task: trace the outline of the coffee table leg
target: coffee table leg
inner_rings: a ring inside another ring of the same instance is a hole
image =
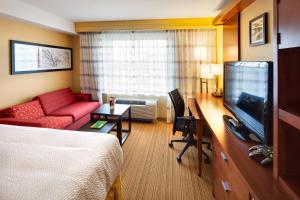
[[[122,118],[119,118],[117,122],[117,137],[119,140],[120,145],[122,145]]]
[[[132,132],[131,131],[131,121],[132,123],[131,116],[131,107],[129,108],[128,119],[128,124],[129,122],[128,126],[129,128],[128,129],[128,133]]]

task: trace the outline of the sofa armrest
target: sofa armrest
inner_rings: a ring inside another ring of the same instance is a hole
[[[7,108],[0,110],[0,118],[6,118],[10,117],[10,108]]]
[[[91,94],[79,93],[74,93],[74,95],[77,101],[91,101]]]
[[[32,120],[28,120],[12,118],[0,118],[0,124],[14,125],[19,126],[23,126],[38,127],[42,127],[42,124],[38,122],[36,122]]]

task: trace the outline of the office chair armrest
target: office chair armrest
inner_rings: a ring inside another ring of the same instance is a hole
[[[176,120],[182,120],[183,121],[187,120],[191,121],[195,119],[194,118],[193,116],[185,116],[181,117],[177,117]]]

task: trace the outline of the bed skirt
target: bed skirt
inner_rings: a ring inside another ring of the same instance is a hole
[[[108,193],[106,197],[106,200],[119,200],[123,199],[121,197],[121,183],[120,176],[118,176],[115,181],[113,185]]]

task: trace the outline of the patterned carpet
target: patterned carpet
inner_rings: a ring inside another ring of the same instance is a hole
[[[123,146],[124,156],[125,160],[121,174],[122,190],[122,198],[125,200],[180,200],[208,200],[213,199],[211,184],[211,165],[203,164],[203,170],[201,179],[197,174],[197,148],[191,147],[182,158],[182,164],[177,163],[176,156],[183,146],[183,144],[175,143],[173,149],[168,146],[168,139],[177,136],[172,136],[172,125],[161,122],[156,123],[133,123],[132,132],[128,139]],[[177,137],[181,136],[178,133]]]

